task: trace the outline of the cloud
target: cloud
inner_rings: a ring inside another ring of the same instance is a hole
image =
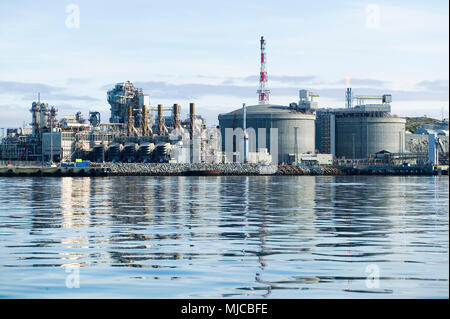
[[[89,96],[83,95],[79,96],[70,94],[62,93],[52,94],[54,93],[49,93],[45,94],[41,94],[41,101],[46,103],[52,101],[84,101],[91,102],[100,101],[100,99]],[[21,96],[21,99],[27,101],[36,100],[36,95],[32,94],[26,94]],[[53,104],[54,104],[54,102],[50,102]]]
[[[41,100],[59,100],[82,101],[98,101],[100,99],[89,96],[84,95],[80,96],[75,95],[66,93],[67,89],[62,87],[57,87],[41,83],[28,83],[24,82],[4,81],[0,81],[0,94],[16,94],[20,95],[22,100],[33,100],[37,99],[37,93],[41,93]]]
[[[196,99],[207,96],[226,96],[242,98],[251,98],[256,96],[257,87],[253,85],[233,85],[224,83],[220,84],[206,84],[194,83],[176,84],[159,81],[147,81],[145,82],[134,82],[135,86],[142,89],[153,98],[182,99]],[[355,95],[372,95],[393,94],[393,101],[443,101],[448,100],[448,89],[439,91],[432,94],[427,90],[423,89],[417,90],[390,90],[374,84],[389,83],[386,81],[368,79],[355,79],[357,83],[361,85],[365,84],[368,86],[359,87]],[[345,92],[345,88],[323,87],[317,87],[311,90],[325,98],[340,100],[344,101]],[[302,87],[270,87],[272,96],[291,96],[292,100],[296,100],[298,95],[298,90]],[[421,81],[421,86],[432,85],[436,85],[435,81]],[[105,85],[103,89],[110,89],[112,85]],[[437,82],[443,88],[445,83]],[[352,79],[352,83],[356,82]]]
[[[350,84],[352,87],[357,86],[368,86],[381,87],[385,86],[391,82],[388,81],[380,80],[364,78],[350,78]],[[345,85],[347,80],[343,79],[338,81],[330,82],[330,84],[342,85]]]
[[[234,83],[235,81],[232,79],[227,79],[223,81],[222,84],[225,85],[230,85]]]
[[[316,80],[316,76],[301,76],[281,75],[270,75],[270,73],[268,77],[269,81],[273,81],[285,83],[296,83],[313,82]],[[251,75],[253,76],[248,76],[242,79],[245,81],[253,82],[257,82],[259,81],[259,77],[255,75]]]
[[[449,80],[434,80],[430,81],[426,80],[420,82],[416,84],[417,87],[434,92],[437,91],[447,91],[448,93],[449,87]]]
[[[59,92],[65,89],[64,88],[52,86],[46,84],[40,83],[29,83],[9,81],[0,81],[0,93],[21,93],[19,94],[27,93],[31,93],[37,94],[38,92],[48,94],[55,92]]]
[[[100,101],[100,99],[89,96],[84,95],[80,96],[67,94],[52,94],[44,96],[46,99],[59,100],[78,101]]]
[[[209,95],[222,95],[226,96],[228,95],[240,97],[248,97],[256,94],[256,87],[252,86],[222,85],[192,83],[188,84],[172,84],[164,82],[149,81],[147,82],[135,82],[135,86],[141,88],[152,97],[159,98],[170,98],[189,99],[193,99]]]
[[[91,81],[87,78],[69,78],[66,80],[66,84],[71,85],[82,84],[86,84]]]

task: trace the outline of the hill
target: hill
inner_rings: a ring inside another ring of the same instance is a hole
[[[405,117],[406,119],[406,131],[410,131],[411,132],[415,130],[421,126],[422,124],[429,123],[442,123],[442,121],[437,119],[425,117]]]

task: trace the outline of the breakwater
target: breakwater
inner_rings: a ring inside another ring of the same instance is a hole
[[[273,165],[245,164],[237,163],[216,164],[198,163],[189,164],[169,163],[107,163],[102,166],[107,167],[109,175],[271,175],[277,173],[277,166]]]
[[[167,163],[94,163],[87,167],[65,167],[55,166],[51,167],[41,166],[12,166],[12,165],[0,167],[0,176],[99,176],[171,176],[194,175],[242,175],[246,176],[257,175],[272,175],[276,173],[278,169],[275,165],[244,164],[238,163],[216,164],[197,163],[191,164]]]
[[[213,175],[220,176],[227,176],[231,175],[238,176],[267,175],[448,175],[448,166],[442,166],[435,168],[431,166],[416,166],[412,167],[394,166],[348,166],[344,167],[324,166],[307,166],[285,165],[280,166],[255,164],[229,163],[214,164],[200,163],[189,164],[173,163],[93,163],[86,167],[64,167],[55,165],[51,166],[31,165],[16,165],[0,166],[0,176],[8,176],[12,177],[17,176],[209,176]]]

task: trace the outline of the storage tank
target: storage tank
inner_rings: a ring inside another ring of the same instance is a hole
[[[256,150],[262,147],[266,147],[272,155],[273,151],[270,144],[270,129],[274,128],[278,130],[278,163],[290,163],[298,160],[298,154],[314,153],[315,149],[315,115],[310,112],[301,112],[287,106],[269,104],[264,105],[255,105],[246,107],[246,123],[247,129],[252,128],[255,130],[256,138]],[[234,129],[243,127],[243,109],[241,108],[225,114],[221,114],[218,116],[222,138],[222,150],[225,151],[225,129],[230,128]],[[264,137],[259,135],[259,127],[266,131],[265,146],[260,143]],[[234,144],[234,151],[240,151],[235,149],[237,144]]]
[[[336,130],[336,156],[339,157],[361,159],[381,151],[387,151],[391,153],[401,153],[405,151],[405,126],[406,120],[401,118],[389,117],[350,117],[336,116],[335,124]]]

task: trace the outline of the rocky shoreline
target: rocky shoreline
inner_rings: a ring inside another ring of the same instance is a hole
[[[196,163],[192,164],[169,163],[90,163],[90,165],[81,167],[67,167],[54,165],[50,166],[33,165],[29,166],[21,165],[16,165],[0,166],[0,176],[14,177],[19,176],[127,176],[260,176],[283,175],[327,175],[331,176],[342,175],[448,175],[448,169],[442,168],[434,170],[432,166],[417,167],[413,166],[398,166],[356,167],[310,166],[282,165],[284,166],[253,164],[232,163],[220,164]]]
[[[333,167],[308,167],[267,165],[234,163],[218,164],[197,163],[191,164],[167,163],[93,163],[88,167],[65,167],[25,166],[14,166],[2,167],[0,171],[0,176],[106,176],[215,176],[246,176],[269,175],[340,175],[343,173]]]
[[[159,176],[172,175],[271,175],[277,173],[277,167],[273,165],[264,166],[256,164],[242,164],[238,163],[218,164],[195,163],[191,164],[164,163],[106,163],[101,166],[108,168],[108,175],[155,175]]]

